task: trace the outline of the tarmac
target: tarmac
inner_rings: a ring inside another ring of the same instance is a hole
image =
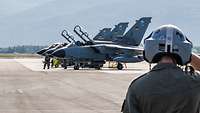
[[[127,90],[129,85],[131,81],[148,71],[148,64],[144,62],[132,64],[127,65],[128,68],[123,70],[110,69],[105,66],[102,70],[87,69],[73,70],[73,68],[68,68],[67,70],[60,68],[45,70],[41,69],[43,68],[42,59],[0,59],[0,113],[120,113],[122,103],[126,95]]]

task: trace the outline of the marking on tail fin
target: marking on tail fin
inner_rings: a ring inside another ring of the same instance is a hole
[[[146,31],[148,27],[151,22],[151,17],[144,17],[142,18],[138,19],[140,20],[136,20],[136,23],[131,27],[129,31],[126,32],[121,41],[118,42],[125,45],[127,45],[138,46],[141,42]]]

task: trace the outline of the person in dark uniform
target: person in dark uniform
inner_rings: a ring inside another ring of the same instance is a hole
[[[122,112],[125,113],[200,113],[200,77],[198,73],[192,72],[186,72],[190,70],[186,70],[182,70],[181,66],[186,66],[191,60],[192,52],[192,43],[184,35],[180,29],[175,26],[171,25],[164,25],[155,30],[150,36],[145,39],[144,44],[144,58],[147,62],[152,63],[157,63],[157,65],[153,67],[150,71],[143,75],[138,78],[131,83],[128,89],[127,95],[122,107]],[[189,69],[194,71],[191,67]]]
[[[50,62],[51,66],[52,69],[54,65],[54,59],[52,58]]]
[[[48,70],[50,67],[50,60],[51,60],[49,56],[47,54],[45,57],[44,65],[43,69],[46,69],[46,66]]]

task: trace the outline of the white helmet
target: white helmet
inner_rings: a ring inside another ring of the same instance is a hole
[[[144,41],[144,58],[147,62],[152,63],[157,63],[163,55],[172,55],[176,60],[178,65],[185,65],[190,62],[191,58],[191,54],[193,45],[192,44],[183,33],[179,28],[173,25],[164,25],[158,28],[149,35]]]

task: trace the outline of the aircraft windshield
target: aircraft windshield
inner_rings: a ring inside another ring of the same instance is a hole
[[[59,44],[54,44],[49,47],[49,48],[53,48],[57,46]]]
[[[61,44],[56,48],[58,49],[63,47],[67,45],[67,43],[63,43],[65,44]]]
[[[69,43],[66,47],[70,47],[74,45],[73,43]]]

